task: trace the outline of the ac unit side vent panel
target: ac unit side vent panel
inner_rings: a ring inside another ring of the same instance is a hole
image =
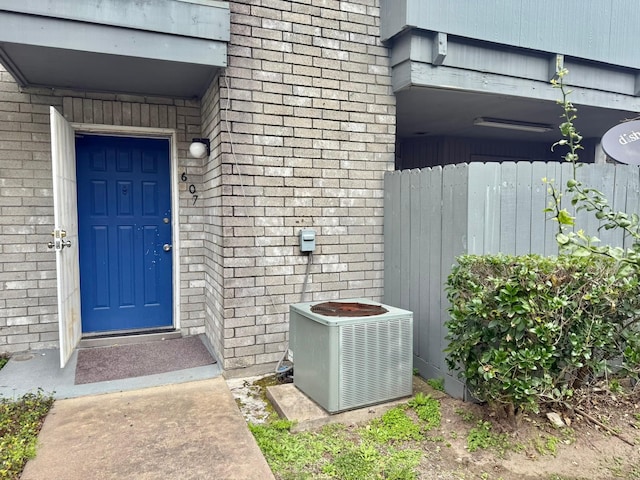
[[[353,319],[349,318],[331,318],[311,312],[312,303],[291,305],[291,326],[290,335],[291,347],[294,353],[294,385],[326,410],[332,413],[384,402],[412,394],[413,348],[413,317],[412,312],[383,305],[390,312],[371,317]]]
[[[412,378],[407,375],[407,371],[412,371],[412,323],[410,319],[398,319],[385,321],[340,327],[340,349],[341,355],[339,363],[339,410],[354,408],[363,405],[383,402],[391,397],[395,398],[412,394]]]

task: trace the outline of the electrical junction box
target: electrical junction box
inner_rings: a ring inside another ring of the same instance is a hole
[[[333,305],[341,302],[355,309],[346,316],[331,316],[311,311],[313,307],[323,306],[320,302],[301,303],[290,305],[290,344],[294,359],[294,385],[328,412],[333,413],[388,401],[412,395],[413,385],[413,312],[363,299],[329,301]],[[359,316],[355,305],[383,307],[384,313]]]
[[[316,231],[309,229],[302,229],[299,234],[300,242],[300,248],[301,252],[313,252],[315,249],[315,243]]]

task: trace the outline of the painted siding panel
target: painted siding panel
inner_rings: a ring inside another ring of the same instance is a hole
[[[633,68],[640,68],[640,60],[630,45],[634,44],[637,34],[637,26],[640,22],[640,11],[633,0],[570,0],[560,3],[520,0],[488,0],[481,2],[470,0],[459,0],[453,7],[439,0],[382,0],[382,35],[385,40],[411,26],[426,30],[551,53],[561,53],[570,56]],[[566,28],[571,24],[575,28]],[[392,12],[394,6],[397,10]]]

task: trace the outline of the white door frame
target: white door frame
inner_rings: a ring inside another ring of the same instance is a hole
[[[172,262],[173,328],[180,330],[180,233],[179,210],[179,185],[177,139],[177,131],[173,129],[163,128],[125,126],[116,126],[96,124],[78,123],[71,122],[71,126],[77,134],[93,134],[109,136],[135,137],[168,139],[170,143],[170,172],[171,202],[172,213],[171,217],[172,227]]]

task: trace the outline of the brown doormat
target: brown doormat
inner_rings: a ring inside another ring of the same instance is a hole
[[[198,336],[175,339],[137,344],[132,344],[95,348],[79,349],[78,354],[75,376],[76,385],[158,374],[216,363]]]

